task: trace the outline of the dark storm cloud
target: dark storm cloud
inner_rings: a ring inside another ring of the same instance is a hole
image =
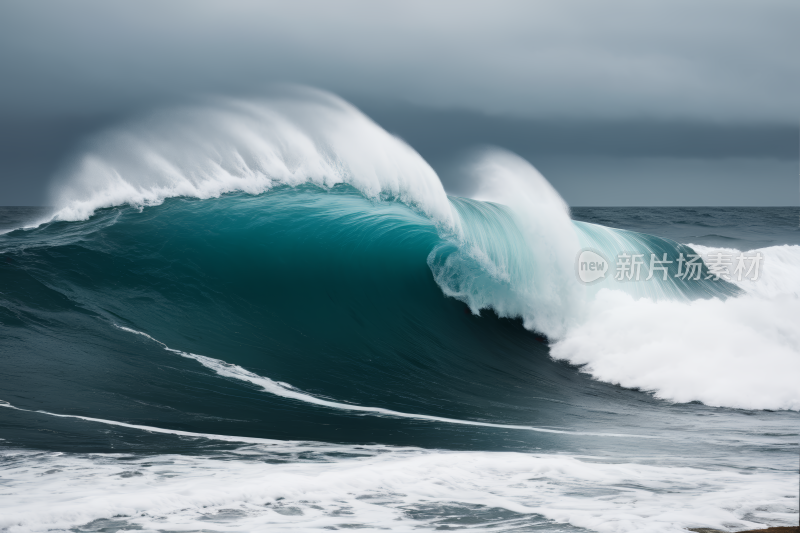
[[[366,106],[362,108],[388,130],[398,135],[420,151],[431,155],[453,153],[466,146],[497,145],[532,157],[562,155],[706,158],[735,157],[762,157],[797,160],[800,135],[797,124],[634,120],[524,119],[485,115],[473,112],[422,109],[409,106]]]
[[[189,91],[246,89],[261,81],[289,80],[322,86],[347,95],[379,96],[429,107],[461,108],[513,116],[700,119],[795,122],[798,113],[797,90],[800,78],[796,56],[800,41],[796,30],[800,5],[795,0],[672,2],[582,1],[552,2],[412,2],[227,2],[179,1],[167,2],[5,1],[0,6],[0,64],[3,73],[2,112],[93,108]]]

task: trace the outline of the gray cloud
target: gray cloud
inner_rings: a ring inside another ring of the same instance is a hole
[[[502,146],[524,157],[539,169],[571,205],[796,205],[798,201],[798,159],[800,155],[800,131],[796,125],[637,120],[520,119],[492,116],[466,111],[435,111],[407,106],[368,106],[364,109],[385,128],[408,141],[437,171],[450,194],[469,196],[473,192],[469,174],[463,168],[477,150],[486,145]]]
[[[193,92],[249,90],[262,81],[288,80],[319,85],[354,99],[376,97],[438,108],[460,108],[493,114],[553,118],[642,118],[797,123],[800,73],[795,55],[800,46],[800,33],[796,31],[800,5],[794,0],[674,2],[609,1],[495,2],[442,1],[436,2],[310,2],[199,1],[147,2],[52,1],[26,2],[13,0],[0,3],[0,67],[3,73],[0,114],[94,110]]]
[[[534,119],[511,118],[457,110],[434,110],[409,106],[373,106],[366,104],[361,107],[385,128],[406,140],[425,156],[434,158],[462,150],[466,147],[480,145],[497,145],[533,158],[554,155],[664,157],[695,158],[757,157],[797,160],[800,155],[800,131],[796,124],[731,122],[669,121],[648,120]]]
[[[727,0],[644,2],[637,0],[489,1],[445,0],[425,2],[195,0],[112,2],[93,0],[7,0],[0,3],[0,204],[40,204],[47,180],[86,135],[137,111],[209,94],[246,95],[259,93],[268,83],[284,81],[304,83],[331,90],[354,102],[390,131],[404,138],[435,166],[451,192],[464,192],[457,161],[473,147],[491,144],[513,150],[537,165],[571,203],[748,204],[796,204],[800,65],[795,58],[800,46],[800,4],[793,0]],[[684,184],[664,193],[663,180]],[[687,183],[702,195],[687,193]]]

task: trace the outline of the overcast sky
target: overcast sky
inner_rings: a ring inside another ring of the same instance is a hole
[[[311,84],[343,95],[441,165],[476,143],[500,144],[550,166],[552,183],[581,179],[557,164],[558,158],[581,158],[588,164],[629,158],[677,158],[700,161],[737,158],[764,162],[763,171],[754,172],[773,180],[758,201],[743,193],[741,201],[770,204],[792,191],[791,205],[798,204],[797,162],[800,74],[800,1],[599,1],[502,2],[437,1],[368,2],[160,1],[112,2],[3,0],[0,9],[0,204],[35,203],[58,162],[88,134],[143,109],[206,94],[252,94],[271,81]],[[612,164],[592,179],[613,179]],[[746,180],[755,167],[749,162],[738,179]],[[613,195],[597,201],[610,205]]]

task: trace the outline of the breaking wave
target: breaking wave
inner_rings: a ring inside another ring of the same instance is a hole
[[[569,208],[551,186],[529,163],[508,152],[490,150],[471,168],[479,185],[474,199],[448,197],[432,168],[411,148],[345,102],[329,94],[303,89],[256,101],[230,100],[158,114],[105,133],[65,171],[54,190],[55,220],[86,221],[98,210],[128,205],[141,209],[176,197],[206,199],[237,192],[259,196],[277,188],[300,187],[311,196],[349,186],[374,204],[394,205],[412,220],[408,234],[435,230],[426,262],[444,294],[465,302],[475,315],[488,308],[502,317],[521,318],[526,328],[547,336],[553,343],[553,356],[581,365],[597,379],[656,392],[659,397],[680,402],[695,401],[741,408],[799,409],[800,401],[789,377],[800,367],[798,333],[788,317],[798,316],[797,270],[782,267],[798,256],[797,247],[765,251],[764,277],[757,283],[735,285],[721,281],[687,280],[675,276],[673,263],[666,279],[621,283],[610,276],[588,287],[576,281],[574,262],[579,249],[593,249],[610,259],[624,253],[675,257],[693,252],[692,247],[654,236],[569,220]],[[348,231],[362,239],[366,230],[358,224],[375,224],[380,214],[348,213],[348,204],[331,206],[343,223],[331,240]],[[318,235],[317,214],[297,216],[294,224]],[[234,210],[247,209],[244,199]]]
[[[16,531],[209,530],[372,528],[430,530],[461,526],[494,529],[679,532],[688,527],[741,528],[796,523],[796,413],[799,409],[800,333],[794,322],[800,314],[800,246],[779,246],[746,252],[763,256],[759,280],[716,280],[705,263],[695,277],[679,275],[680,255],[740,254],[570,219],[570,209],[544,177],[525,160],[499,149],[485,150],[471,168],[477,191],[472,198],[448,197],[434,170],[412,148],[333,95],[298,89],[258,100],[223,100],[154,114],[99,135],[59,176],[52,191],[56,214],[40,224],[0,234],[0,339],[3,349],[0,421],[4,428],[0,466],[10,511],[0,516],[0,529]],[[610,265],[588,284],[580,279],[579,253],[587,250]],[[619,279],[611,264],[624,254],[643,257],[639,279]],[[650,271],[649,257],[671,258],[665,271]]]

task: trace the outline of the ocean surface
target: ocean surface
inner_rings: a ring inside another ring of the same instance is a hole
[[[363,531],[678,532],[700,527],[736,530],[797,523],[800,347],[800,208],[569,208],[536,169],[509,152],[491,151],[472,169],[482,184],[473,198],[448,197],[430,166],[410,147],[334,96],[312,93],[259,101],[230,101],[161,113],[101,134],[58,176],[50,208],[0,207],[0,531],[201,531],[205,532],[358,530]],[[714,279],[709,256],[761,256],[757,279]],[[580,281],[576,256],[589,249],[612,263],[607,275],[589,284]],[[614,264],[622,254],[645,256],[641,279],[616,280]],[[703,256],[699,280],[680,275],[678,257]],[[650,278],[651,254],[674,261]]]

